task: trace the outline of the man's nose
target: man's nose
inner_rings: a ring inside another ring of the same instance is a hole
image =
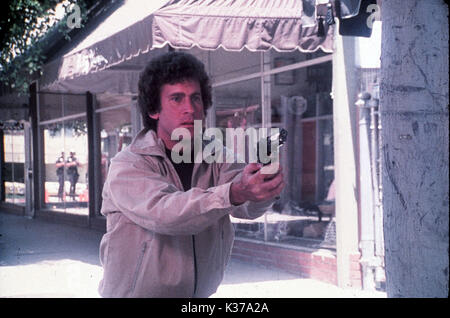
[[[194,103],[189,99],[186,99],[186,101],[184,105],[183,110],[184,113],[193,114],[195,111]]]

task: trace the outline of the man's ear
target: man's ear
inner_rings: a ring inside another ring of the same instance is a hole
[[[150,118],[155,119],[153,120],[158,120],[159,118],[159,112],[152,114],[148,114]]]

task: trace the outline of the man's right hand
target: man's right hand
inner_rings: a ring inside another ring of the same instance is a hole
[[[279,168],[274,174],[267,174],[261,173],[262,164],[250,163],[244,169],[240,180],[232,183],[230,191],[230,200],[233,205],[239,205],[244,203],[247,201],[255,201],[253,202],[265,201],[275,197],[279,196],[284,186],[283,176],[280,165]]]

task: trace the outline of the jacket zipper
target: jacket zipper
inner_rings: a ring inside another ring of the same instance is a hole
[[[193,250],[194,264],[194,291],[193,295],[195,295],[197,288],[197,264],[196,260],[195,243],[195,235],[192,235]],[[168,163],[169,170],[171,170],[172,175],[174,175],[178,184],[183,191],[185,190],[183,186],[180,178],[170,159],[166,158],[165,158],[167,165]],[[192,183],[195,167],[195,165],[194,168],[192,172],[191,185],[192,187]]]
[[[193,234],[192,237],[193,248],[194,264],[194,295],[195,295],[197,288],[197,264],[196,259],[195,242],[195,237]]]

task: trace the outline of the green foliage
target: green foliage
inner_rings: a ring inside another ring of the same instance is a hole
[[[60,136],[64,128],[66,136],[67,135],[71,135],[77,137],[83,136],[87,135],[87,125],[86,121],[82,120],[75,120],[71,121],[66,121],[63,123],[60,122],[56,123],[49,124],[46,128],[48,129],[50,136],[54,137],[56,136]]]
[[[48,43],[48,35],[55,32],[61,32],[63,36],[66,40],[70,40],[69,34],[72,30],[67,22],[67,17],[71,15],[74,4],[79,5],[81,17],[81,28],[85,22],[87,14],[87,6],[94,1],[78,0],[68,0],[64,1],[58,0],[12,0],[3,2],[2,7],[2,12],[7,12],[0,21],[0,43],[1,47],[0,58],[0,81],[3,85],[23,94],[27,94],[32,77],[38,75],[42,75],[42,69],[46,56],[44,56],[44,49]],[[65,14],[61,19],[55,18],[55,9],[59,2],[64,8]]]

